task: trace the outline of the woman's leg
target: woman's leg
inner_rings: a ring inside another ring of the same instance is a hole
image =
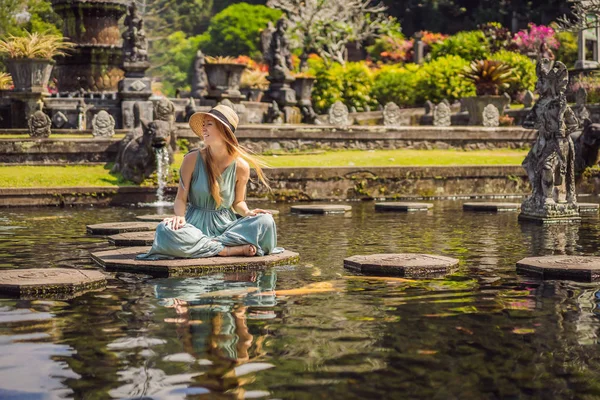
[[[255,255],[262,256],[266,254],[270,254],[277,244],[277,235],[275,223],[271,214],[259,214],[255,216],[242,218],[233,223],[223,234],[213,239],[227,247],[231,247],[231,251],[244,251],[244,249],[235,249],[235,247],[250,245],[255,246]],[[251,255],[245,253],[242,255]]]

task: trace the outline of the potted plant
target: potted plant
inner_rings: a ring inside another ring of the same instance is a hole
[[[243,98],[240,91],[240,85],[242,72],[247,68],[246,62],[237,58],[219,56],[215,57],[207,56],[205,66],[204,66],[208,81],[208,93],[207,97],[217,99],[228,98],[239,99]]]
[[[298,73],[291,73],[296,79],[291,83],[292,87],[296,93],[296,97],[298,100],[298,106],[311,106],[312,104],[311,98],[312,90],[316,78],[310,74],[303,72]]]
[[[50,34],[28,33],[24,36],[10,36],[4,40],[0,40],[0,56],[6,59],[6,65],[14,83],[14,91],[21,92],[32,92],[41,93],[46,92],[46,89],[54,62],[53,57],[65,55],[65,50],[72,48],[73,44],[65,41],[61,36]]]
[[[241,76],[241,81],[240,85],[242,94],[246,97],[248,101],[260,102],[264,93],[264,91],[268,89],[269,83],[267,79],[268,73],[260,70],[245,69]]]
[[[500,115],[503,115],[504,109],[510,102],[510,97],[499,94],[502,89],[506,90],[516,79],[510,66],[500,61],[492,60],[476,60],[466,67],[461,76],[470,81],[475,85],[477,96],[464,98],[461,100],[469,113],[470,118],[469,125],[481,125],[483,109],[489,104],[493,104],[499,111]]]

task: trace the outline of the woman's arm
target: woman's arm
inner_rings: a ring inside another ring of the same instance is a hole
[[[250,169],[249,164],[244,160],[238,157],[237,161],[235,192],[235,198],[232,207],[237,213],[244,217],[256,215],[260,213],[271,213],[265,210],[257,209],[249,210],[248,206],[245,200],[247,184],[250,176]]]
[[[166,219],[165,222],[171,226],[175,230],[184,226],[186,222],[185,217],[186,207],[191,179],[199,151],[196,151],[188,154],[185,156],[180,169],[180,177],[178,189],[174,204],[174,209],[175,217]]]

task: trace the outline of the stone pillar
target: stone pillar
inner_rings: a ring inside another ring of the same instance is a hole
[[[422,34],[421,32],[417,32],[414,36],[413,53],[413,59],[415,64],[420,64],[423,62],[424,54],[424,44],[422,40]]]

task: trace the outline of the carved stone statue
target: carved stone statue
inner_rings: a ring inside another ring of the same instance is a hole
[[[185,108],[185,120],[189,122],[189,119],[194,113],[198,111],[198,107],[196,105],[194,97],[190,97],[188,103]]]
[[[302,120],[304,123],[311,124],[320,125],[321,121],[318,120],[318,116],[316,112],[314,110],[312,106],[307,105],[303,105],[302,107],[301,105]]]
[[[267,112],[265,116],[265,122],[267,123],[282,124],[284,121],[284,113],[280,110],[278,105],[276,101],[273,101]]]
[[[51,126],[52,122],[49,116],[42,111],[37,109],[30,117],[28,121],[29,132],[31,137],[49,137],[51,133]]]
[[[205,57],[201,50],[198,50],[194,62],[191,89],[191,97],[201,98],[207,95],[208,81],[207,76],[204,68],[205,62]]]
[[[575,157],[574,144],[569,134],[579,127],[579,122],[567,102],[565,94],[568,82],[568,74],[566,66],[560,62],[554,62],[548,59],[542,59],[536,66],[537,81],[536,90],[540,97],[525,119],[523,126],[527,128],[534,128],[538,130],[538,137],[522,164],[527,172],[532,188],[532,193],[522,204],[520,218],[542,220],[573,220],[579,219],[578,207],[576,203],[575,182]]]
[[[114,134],[115,120],[106,110],[102,110],[93,117],[92,122],[92,130],[93,136],[108,137],[112,137]]]
[[[482,114],[483,118],[483,126],[488,127],[499,127],[499,117],[500,115],[498,109],[492,104],[488,104],[484,109]]]
[[[529,90],[527,90],[523,98],[523,103],[525,107],[526,108],[531,108],[534,102],[534,94]]]
[[[136,3],[134,0],[128,8],[128,13],[125,20],[126,31],[122,34],[123,40],[123,48],[124,62],[129,62],[131,63],[148,61],[148,44],[144,28],[144,22],[138,12]]]
[[[162,98],[154,105],[154,119],[159,120],[166,121],[172,123],[175,121],[175,106],[171,101],[166,98]]]
[[[286,35],[286,31],[288,26],[288,19],[283,15],[278,21],[275,29],[269,37],[267,36],[270,31],[268,27],[260,38],[264,40],[263,48],[266,48],[268,42],[268,51],[264,55],[265,61],[269,67],[269,80],[272,82],[284,82],[293,80],[290,71],[293,67],[289,46],[289,42]]]
[[[383,110],[383,122],[385,126],[401,126],[401,119],[400,110],[399,106],[392,102],[388,102],[385,106]]]
[[[443,101],[434,107],[433,112],[433,126],[451,126],[451,110],[449,106],[446,102]]]
[[[340,101],[336,101],[329,110],[329,123],[332,125],[339,125],[343,126],[350,125],[348,108],[344,103]]]

